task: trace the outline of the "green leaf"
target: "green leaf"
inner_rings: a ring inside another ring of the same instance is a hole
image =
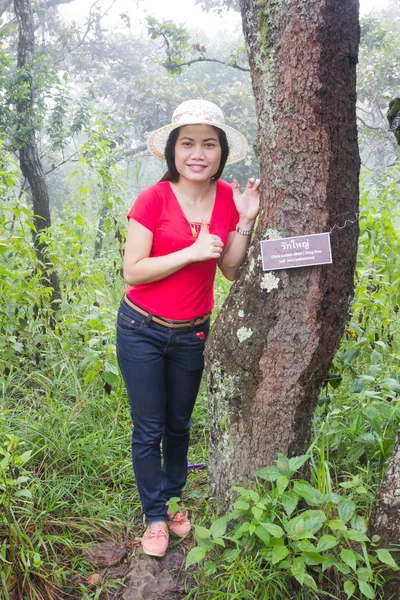
[[[371,600],[375,599],[375,593],[372,587],[366,582],[358,580],[358,583],[360,591],[365,597]]]
[[[18,457],[21,465],[27,462],[30,458],[32,454],[32,451],[30,450],[25,452]]]
[[[217,567],[216,568],[216,563],[212,561],[207,561],[204,566],[204,572],[206,576],[210,576],[214,574],[215,574]]]
[[[241,537],[249,532],[250,525],[249,522],[243,522],[245,523],[241,523],[240,526],[235,528],[234,536],[236,539],[240,539]]]
[[[392,378],[386,378],[385,380],[381,382],[380,386],[384,388],[385,389],[387,389],[395,391],[400,391],[400,383],[396,380]]]
[[[305,538],[311,538],[322,526],[326,519],[326,517],[323,511],[313,510],[308,510],[290,520],[287,525],[287,531],[294,537],[298,539]]]
[[[300,533],[304,532],[305,527],[304,520],[303,518],[299,517],[298,517],[295,523],[293,519],[293,528],[292,530],[295,535],[297,535]]]
[[[340,556],[344,563],[345,563],[350,566],[355,572],[356,568],[356,556],[354,552],[352,550],[348,549],[343,549],[340,554]]]
[[[281,475],[277,478],[276,482],[277,488],[280,494],[283,494],[289,484],[289,479],[285,475]]]
[[[316,592],[318,591],[318,588],[316,583],[314,579],[310,574],[306,573],[305,572],[304,579],[304,585],[309,588]]]
[[[215,548],[215,545],[216,541],[211,539],[199,538],[195,536],[195,538],[199,547],[206,550],[211,550]]]
[[[212,537],[215,538],[225,535],[227,524],[227,522],[226,517],[222,517],[213,522],[210,528],[210,532]]]
[[[383,563],[389,566],[395,570],[398,570],[399,568],[389,551],[386,549],[378,549],[376,554],[377,554],[378,559]]]
[[[253,514],[256,521],[258,521],[262,518],[264,511],[262,508],[257,507],[253,507],[251,510]]]
[[[346,526],[345,525],[344,521],[337,519],[333,520],[331,520],[327,521],[327,525],[329,526],[331,530],[335,530],[342,529]]]
[[[206,528],[199,525],[195,525],[195,535],[196,539],[200,538],[203,539],[209,539],[211,535],[210,531]]]
[[[357,578],[359,581],[363,581],[368,582],[369,580],[370,575],[370,571],[366,568],[362,567],[358,567],[356,571]]]
[[[119,371],[117,365],[106,361],[105,364],[105,371],[108,371],[118,376],[119,376]]]
[[[354,347],[350,350],[346,351],[343,355],[343,361],[346,365],[347,364],[356,360],[360,352],[360,347]]]
[[[117,387],[119,382],[119,376],[109,371],[104,371],[101,375],[102,379],[107,383],[113,387]]]
[[[260,523],[260,525],[266,529],[273,537],[277,538],[281,538],[284,534],[284,533],[283,529],[279,526],[271,523]]]
[[[351,520],[351,526],[354,530],[355,529],[364,533],[367,531],[367,526],[365,518],[362,517],[358,515],[354,515],[352,519]]]
[[[250,505],[246,502],[244,502],[239,500],[233,504],[233,507],[237,510],[246,511],[249,509]]]
[[[28,498],[26,499],[32,500],[33,498],[32,493],[27,489],[22,489],[15,492],[12,494],[17,498]]]
[[[322,554],[315,552],[303,552],[302,556],[303,556],[304,560],[307,565],[323,565],[327,563],[328,561]]]
[[[350,489],[354,487],[354,482],[352,481],[344,481],[346,482],[342,482],[338,485],[341,485],[339,486],[345,489]]]
[[[306,566],[304,561],[302,557],[296,557],[293,562],[291,570],[292,574],[301,585],[303,585],[306,571]]]
[[[309,455],[303,455],[299,456],[293,457],[289,459],[289,467],[291,472],[294,473],[300,469],[305,463],[309,459]]]
[[[338,373],[333,373],[328,375],[328,380],[329,384],[333,389],[337,389],[340,385],[342,381],[343,377]]]
[[[42,565],[42,561],[40,556],[39,554],[35,552],[33,555],[33,565],[37,568],[41,566]]]
[[[272,560],[272,564],[276,564],[282,561],[287,555],[288,557],[289,552],[288,548],[285,546],[278,546],[273,548],[271,562]]]
[[[248,490],[248,494],[250,498],[254,503],[258,503],[258,502],[260,499],[260,495],[254,490]]]
[[[344,590],[347,595],[348,598],[350,598],[353,596],[356,589],[356,586],[350,581],[346,581],[344,585]]]
[[[282,474],[276,466],[267,466],[255,473],[255,476],[268,481],[276,481],[276,479]]]
[[[222,555],[222,559],[228,563],[232,563],[239,557],[241,550],[240,548],[231,548],[226,550],[225,550]]]
[[[350,568],[347,564],[340,562],[335,562],[334,564],[339,572],[345,575],[349,575],[351,573],[351,569]]]
[[[187,569],[191,566],[203,560],[205,556],[207,551],[205,548],[195,547],[191,549],[187,555],[186,560],[186,569]]]
[[[213,540],[215,544],[217,544],[223,547],[225,547],[225,542],[223,538],[222,537],[218,537]],[[203,546],[204,548],[204,545]]]
[[[319,540],[317,546],[317,551],[322,552],[330,549],[336,546],[338,542],[337,541],[337,540],[334,536],[330,535],[326,534],[328,535],[323,535]]]
[[[319,491],[311,486],[308,482],[304,481],[295,481],[293,487],[293,491],[305,500],[309,505],[314,506],[319,505],[321,501],[322,495]]]
[[[347,522],[351,519],[353,515],[356,508],[356,507],[355,503],[351,500],[347,498],[345,498],[339,503],[338,507],[338,511],[340,519],[346,523]]]
[[[307,552],[314,553],[317,551],[315,546],[307,539],[303,539],[296,543],[296,550],[298,550],[302,552]]]
[[[255,534],[266,544],[268,544],[270,540],[270,535],[261,525],[257,525],[256,529],[255,530]]]
[[[286,456],[281,453],[278,453],[278,459],[275,461],[278,468],[281,474],[288,475],[290,475],[290,471],[289,460]]]
[[[298,503],[299,499],[298,495],[296,494],[292,491],[284,493],[279,501],[282,505],[287,515],[289,516],[292,514],[296,507]]]
[[[362,532],[355,529],[350,529],[345,533],[345,537],[354,541],[359,542],[368,542],[370,541],[368,537]]]

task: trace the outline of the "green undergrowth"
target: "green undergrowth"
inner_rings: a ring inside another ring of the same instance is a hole
[[[355,298],[343,339],[320,397],[313,423],[313,439],[307,455],[289,459],[281,455],[274,466],[265,468],[255,474],[254,485],[252,489],[238,488],[232,512],[225,516],[212,519],[203,512],[203,520],[195,528],[196,545],[187,555],[187,567],[196,568],[197,585],[187,597],[204,600],[233,599],[275,600],[332,598],[337,600],[348,599],[383,598],[383,586],[386,580],[399,577],[393,556],[399,548],[382,549],[377,537],[368,536],[368,521],[378,488],[392,453],[400,419],[400,324],[399,317],[400,295],[400,212],[398,208],[398,169],[394,170],[381,193],[375,195],[367,191],[361,197],[360,232]],[[304,462],[310,477],[305,482],[300,472]]]
[[[2,300],[0,350],[0,597],[6,600],[15,588],[26,599],[56,598],[58,589],[72,589],[84,599],[99,597],[99,591],[89,587],[86,579],[94,570],[82,551],[94,541],[119,540],[133,549],[133,540],[143,532],[142,514],[131,466],[130,447],[131,423],[125,390],[115,361],[115,313],[124,288],[120,275],[120,243],[112,226],[106,235],[100,257],[92,257],[96,230],[70,207],[54,226],[52,252],[60,276],[63,297],[56,315],[51,314],[50,294],[36,265],[31,240],[31,211],[12,205],[0,211],[1,226],[10,234],[0,239],[0,296]],[[365,193],[362,198],[357,285],[351,316],[315,413],[312,444],[305,458],[280,458],[275,466],[260,470],[251,489],[239,488],[233,511],[226,517],[213,519],[207,499],[207,468],[191,469],[184,499],[193,516],[197,546],[188,553],[188,564],[197,582],[187,597],[203,599],[306,600],[317,598],[379,598],[391,559],[367,533],[367,524],[376,491],[391,455],[399,421],[400,361],[399,333],[400,277],[398,266],[400,249],[397,170],[378,194]],[[189,461],[205,464],[208,454],[207,392],[203,383],[194,414]],[[217,278],[216,302],[219,309],[229,289],[229,283]],[[309,482],[299,471],[302,462],[309,466]]]
[[[374,598],[385,582],[384,573],[390,569],[398,570],[393,557],[387,549],[379,547],[379,536],[368,537],[366,511],[372,492],[364,485],[361,476],[350,476],[339,483],[337,491],[322,493],[318,486],[320,478],[311,464],[311,482],[301,479],[299,471],[310,459],[310,455],[288,458],[280,454],[275,465],[263,468],[255,474],[256,484],[253,489],[235,488],[238,496],[230,513],[213,521],[210,527],[195,525],[195,539],[197,544],[187,555],[186,564],[187,568],[201,561],[203,565],[199,579],[199,588],[190,596],[198,598],[318,598],[323,595],[331,598],[352,597]],[[265,575],[256,582],[250,575],[238,594],[239,571],[246,565],[251,574],[255,567]],[[217,592],[223,588],[226,596],[218,596]],[[210,585],[210,575],[215,583]]]

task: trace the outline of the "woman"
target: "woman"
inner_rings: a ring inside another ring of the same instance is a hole
[[[117,356],[127,389],[133,422],[132,445],[133,465],[143,509],[148,526],[141,542],[145,554],[162,557],[168,548],[168,529],[180,537],[188,534],[191,526],[186,512],[169,515],[166,503],[171,497],[180,497],[187,478],[187,458],[191,416],[201,380],[204,365],[203,350],[209,330],[209,318],[213,305],[213,284],[217,265],[228,279],[232,280],[245,257],[259,205],[259,180],[249,180],[245,191],[242,195],[235,180],[232,186],[219,180],[225,164],[244,159],[248,145],[243,135],[225,124],[223,113],[215,104],[202,100],[183,102],[175,111],[171,124],[152,133],[147,141],[150,152],[157,157],[166,160],[168,170],[160,182],[141,192],[128,215],[129,222],[124,261],[124,278],[129,285],[119,311],[117,329]]]

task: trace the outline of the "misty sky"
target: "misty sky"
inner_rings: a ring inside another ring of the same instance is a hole
[[[197,28],[212,35],[221,30],[240,28],[240,15],[232,11],[225,11],[223,18],[213,13],[205,13],[195,4],[195,0],[115,0],[110,12],[114,26],[123,25],[119,15],[124,12],[128,13],[132,24],[132,29],[146,29],[145,16],[152,15],[158,18],[170,19],[180,24],[184,24],[192,29]],[[78,20],[87,16],[89,7],[93,4],[93,0],[80,0],[68,5],[61,6],[60,11],[68,17]],[[389,0],[360,0],[360,8],[361,14],[365,14],[374,9],[378,10],[384,8]],[[112,0],[103,0],[101,4],[103,11],[112,4]]]

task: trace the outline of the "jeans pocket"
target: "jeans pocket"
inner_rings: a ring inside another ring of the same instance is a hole
[[[123,333],[132,335],[137,333],[142,327],[144,322],[143,319],[135,317],[135,318],[130,317],[120,310],[118,314],[117,325],[117,330]]]
[[[191,334],[194,335],[199,340],[205,342],[207,339],[209,335],[210,329],[210,321],[208,318],[208,320],[201,324],[200,326],[196,327],[195,331]]]
[[[182,334],[177,334],[181,344],[188,346],[188,349],[204,348],[204,344],[208,337],[210,329],[210,321],[209,320],[196,327],[193,331],[189,331]]]

